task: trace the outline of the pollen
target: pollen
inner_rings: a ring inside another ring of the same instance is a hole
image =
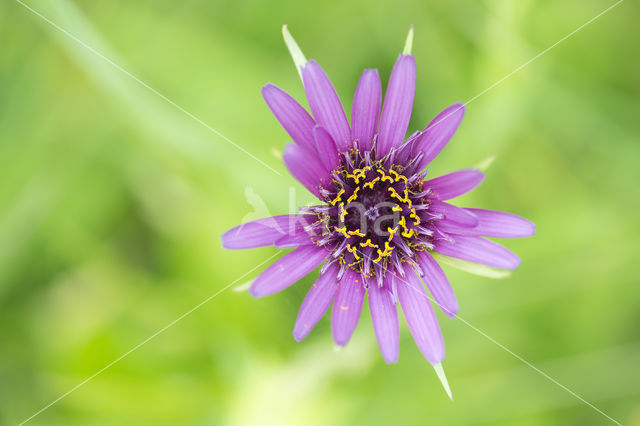
[[[393,177],[395,182],[400,182],[398,181],[402,180],[406,183],[405,184],[409,181],[408,180],[405,176],[398,173],[395,170],[391,169],[390,168],[389,173],[394,176]]]
[[[336,178],[320,191],[327,206],[312,207],[309,211],[315,211],[321,218],[322,234],[315,243],[337,253],[333,257],[339,261],[342,270],[348,268],[370,277],[385,273],[389,267],[414,256],[405,249],[423,249],[431,247],[432,236],[427,223],[417,230],[412,227],[421,225],[423,221],[418,215],[418,208],[429,202],[429,197],[424,195],[422,174],[402,164],[385,165],[386,157],[377,160],[375,149],[369,151],[360,149],[356,140],[352,149],[341,154],[345,158],[331,174]],[[398,244],[403,244],[404,250],[396,250]]]
[[[389,176],[381,169],[376,170],[381,174],[381,178],[383,183],[386,179],[387,180],[391,183],[393,183],[394,182],[392,177]]]
[[[344,188],[341,188],[339,192],[338,192],[336,196],[331,202],[331,204],[335,206],[336,204],[337,203],[343,199],[341,197],[345,192]]]
[[[348,198],[347,203],[350,203],[356,201],[358,198],[358,192],[360,188],[361,187],[357,187],[351,196]]]
[[[344,223],[344,218],[348,213],[346,209],[344,207],[344,203],[340,203],[339,207],[340,223]]]
[[[371,242],[371,239],[367,239],[363,244],[361,241],[360,246],[362,247],[366,247],[379,248],[379,245],[375,244]]]
[[[405,199],[398,194],[395,188],[391,187],[387,190],[391,193],[391,197],[393,197],[397,199],[401,202],[405,202]]]
[[[350,174],[346,174],[346,176],[353,179],[356,184],[359,184],[360,179],[364,179],[366,176],[366,170],[371,168],[370,167],[366,167],[362,169],[356,169]]]
[[[359,228],[353,231],[347,231],[348,233],[349,234],[353,236],[365,237],[367,235],[363,233],[362,233]]]
[[[380,178],[379,176],[374,179],[368,182],[364,183],[363,187],[365,188],[369,187],[372,191],[374,188],[375,183],[380,180]]]
[[[378,258],[376,258],[376,259],[372,261],[375,263],[379,263],[382,258],[386,257],[390,257],[395,247],[390,247],[388,240],[386,243],[385,241],[385,247],[384,251],[383,251],[379,249],[377,250]]]
[[[342,227],[335,227],[334,230],[340,234],[348,238],[351,236],[347,233],[345,225]]]
[[[356,247],[353,247],[349,244],[347,244],[346,249],[347,251],[352,253],[357,261],[361,257],[358,255],[358,251]]]
[[[387,232],[389,232],[389,236],[388,241],[392,241],[394,236],[397,232],[398,231],[398,227],[397,226],[393,228],[390,228],[392,227],[387,228]]]
[[[420,225],[421,221],[415,210],[415,208],[412,208],[409,216],[415,220],[414,223],[415,227],[416,226]]]

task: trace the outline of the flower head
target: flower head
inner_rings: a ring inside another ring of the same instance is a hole
[[[533,235],[535,227],[531,222],[509,213],[458,207],[445,202],[473,190],[485,177],[479,169],[466,169],[428,180],[425,167],[438,155],[456,131],[464,115],[464,105],[455,104],[445,109],[422,130],[405,139],[412,109],[416,82],[416,64],[411,54],[412,32],[392,71],[383,104],[380,78],[376,70],[368,69],[363,72],[354,94],[351,123],[347,119],[340,100],[328,77],[317,62],[306,59],[284,27],[285,38],[301,76],[311,111],[311,115],[289,95],[274,85],[267,83],[262,92],[268,106],[295,143],[286,145],[283,157],[288,170],[320,201],[315,205],[301,208],[301,214],[278,216],[247,223],[228,231],[222,237],[225,248],[242,249],[270,245],[296,249],[275,262],[254,281],[249,293],[257,297],[273,294],[291,285],[321,265],[320,275],[303,301],[293,332],[295,340],[303,340],[332,304],[332,334],[337,345],[346,345],[356,327],[367,293],[375,333],[384,359],[390,363],[398,360],[399,330],[397,304],[402,307],[409,329],[421,351],[442,378],[441,362],[444,358],[444,344],[430,299],[452,318],[457,314],[458,304],[449,282],[434,256],[445,256],[509,271],[519,265],[520,259],[506,248],[483,237],[513,238]]]

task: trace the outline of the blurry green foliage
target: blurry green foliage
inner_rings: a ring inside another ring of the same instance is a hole
[[[294,187],[298,205],[311,200],[274,155],[288,139],[262,101],[259,88],[269,80],[303,100],[301,85],[281,39],[280,26],[286,22],[306,54],[322,63],[348,108],[361,69],[376,66],[385,82],[411,23],[415,25],[414,48],[419,74],[411,131],[425,125],[438,111],[456,101],[466,101],[613,3],[598,0],[557,2],[485,0],[371,2],[223,1],[27,1],[33,8],[277,170],[279,177],[125,74],[13,0],[0,3],[0,424],[17,424],[267,258],[275,249],[234,252],[222,250],[218,236],[253,211],[246,192],[257,194],[273,215],[289,211],[289,187]],[[532,219],[539,227],[535,238],[506,242],[523,258],[523,266],[508,279],[495,281],[446,268],[460,301],[462,317],[623,423],[640,425],[640,294],[638,290],[640,181],[639,3],[628,0],[471,104],[458,134],[432,167],[435,175],[497,156],[482,187],[461,200],[461,204],[511,211]],[[401,338],[401,360],[387,367],[377,351],[369,318],[364,315],[351,345],[334,352],[325,318],[304,343],[296,344],[290,335],[299,303],[314,277],[309,277],[280,295],[256,301],[244,292],[224,292],[32,420],[32,425],[308,424],[468,424],[527,425],[606,424],[606,419],[459,321],[440,316],[449,356],[444,364],[456,399],[450,403],[405,329]]]

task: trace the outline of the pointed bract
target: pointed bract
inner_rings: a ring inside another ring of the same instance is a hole
[[[414,29],[413,25],[411,25],[407,36],[405,42],[404,48],[402,54],[405,55],[410,55],[412,54],[412,50],[414,34]]]
[[[302,68],[307,61],[305,57],[294,38],[293,38],[289,32],[286,23],[282,28],[282,32],[285,43],[290,53],[297,71],[302,79]]]
[[[453,401],[452,393],[447,379],[445,374],[441,363],[438,363],[433,365],[433,367],[436,373],[438,378],[443,386],[443,387],[449,398]]]

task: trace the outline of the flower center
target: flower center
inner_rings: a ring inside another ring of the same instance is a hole
[[[377,219],[380,215],[379,210],[377,206],[372,206],[365,211],[365,214],[369,220],[373,220]]]
[[[433,247],[431,243],[432,231],[427,227],[428,217],[421,216],[430,203],[428,197],[430,191],[423,190],[422,174],[404,175],[406,168],[399,164],[390,164],[387,157],[377,161],[371,160],[376,155],[369,151],[352,150],[345,154],[341,165],[331,173],[332,179],[331,183],[319,189],[326,205],[312,207],[307,210],[317,214],[321,228],[321,236],[316,240],[316,244],[327,247],[332,253],[332,258],[341,263],[343,269],[350,268],[367,276],[383,276],[390,265],[400,266],[401,262],[415,260],[416,252]]]

